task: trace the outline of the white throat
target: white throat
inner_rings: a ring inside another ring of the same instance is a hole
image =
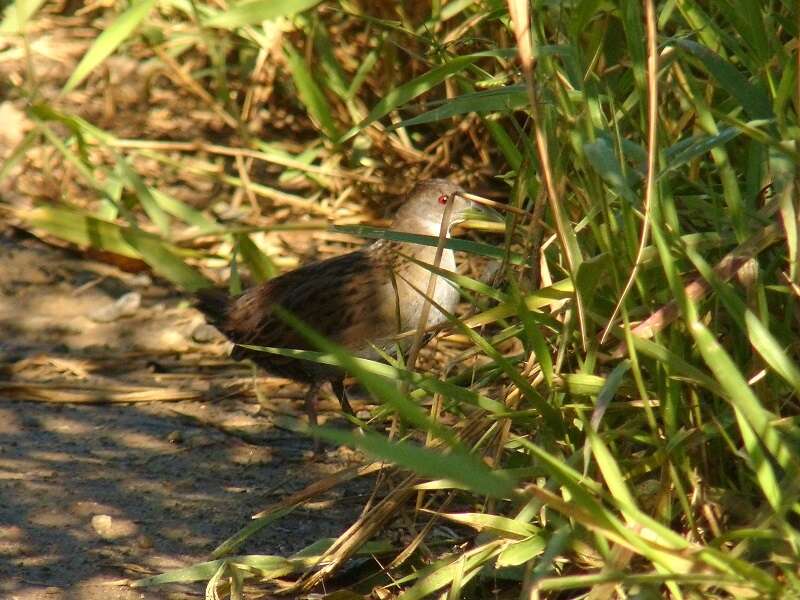
[[[391,227],[396,231],[426,235],[438,237],[441,229],[441,221],[429,219],[420,219],[413,222],[396,223]],[[446,237],[450,238],[450,229],[449,226],[446,233]]]

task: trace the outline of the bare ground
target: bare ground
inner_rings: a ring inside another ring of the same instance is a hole
[[[226,360],[222,342],[198,343],[194,338],[208,337],[199,314],[175,291],[144,274],[134,275],[6,229],[0,244],[0,597],[24,600],[165,598],[169,591],[129,589],[123,581],[206,560],[215,546],[248,523],[250,516],[313,481],[353,464],[358,459],[347,449],[332,449],[311,459],[312,441],[276,425],[276,418],[302,415],[302,387],[284,381],[254,376],[249,367]],[[287,555],[318,539],[339,534],[362,508],[371,483],[355,480],[276,523],[249,541],[241,553]],[[128,292],[139,292],[142,304],[128,316],[98,323],[113,302]],[[184,589],[178,597],[202,595],[202,585]],[[170,401],[120,402],[122,399],[174,398]]]

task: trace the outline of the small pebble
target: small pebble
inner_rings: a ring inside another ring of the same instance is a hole
[[[217,443],[219,441],[214,439],[214,437],[204,433],[196,433],[189,436],[186,441],[186,445],[190,448],[201,448],[209,446]]]
[[[192,332],[191,337],[194,342],[202,344],[209,343],[220,337],[220,335],[216,328],[209,324],[205,323],[200,323]]]
[[[183,433],[177,430],[174,430],[167,435],[167,442],[174,444],[179,444],[183,442]]]
[[[186,351],[188,349],[188,345],[184,335],[175,329],[170,328],[162,331],[158,339],[159,346],[163,349],[178,352]]]
[[[112,541],[132,536],[138,533],[136,525],[133,521],[124,518],[116,519],[106,514],[98,514],[91,517],[91,525],[93,530],[105,541]]]
[[[129,280],[129,284],[136,287],[150,287],[152,284],[152,280],[148,273],[140,273],[135,275]]]
[[[113,520],[111,516],[107,515],[94,515],[91,520],[91,524],[96,533],[102,538],[108,540],[113,538]]]
[[[104,306],[92,312],[89,316],[91,320],[102,323],[111,322],[123,317],[130,316],[136,313],[141,304],[141,294],[137,292],[129,292],[120,297],[112,304]]]

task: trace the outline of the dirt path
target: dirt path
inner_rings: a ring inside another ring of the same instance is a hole
[[[248,367],[226,361],[221,342],[198,343],[210,337],[199,315],[173,290],[142,274],[133,275],[7,230],[0,240],[0,587],[0,597],[26,600],[167,598],[168,590],[133,590],[115,583],[205,560],[216,545],[248,523],[249,517],[286,494],[353,463],[356,458],[345,449],[332,450],[316,460],[308,460],[311,442],[275,425],[276,415],[302,415],[300,386],[260,377],[258,384],[267,400],[262,407],[255,395],[253,375]],[[320,538],[340,534],[362,507],[371,484],[358,480],[268,528],[242,548],[243,553],[286,555]],[[189,399],[132,403],[76,404],[76,400],[98,397],[125,399],[138,395]],[[109,319],[114,301],[131,292],[140,296],[140,306],[133,308],[137,296],[126,297],[130,316]],[[202,585],[186,590],[193,597],[202,592]],[[35,398],[73,402],[41,402]]]

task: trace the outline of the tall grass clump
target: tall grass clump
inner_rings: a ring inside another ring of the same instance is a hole
[[[322,430],[317,435],[359,448],[376,461],[328,483],[379,471],[377,496],[348,531],[289,557],[236,555],[243,541],[326,487],[286,498],[217,550],[212,561],[144,581],[148,584],[205,579],[213,591],[240,597],[243,583],[274,581],[288,594],[304,593],[328,582],[377,597],[649,598],[776,597],[799,594],[800,500],[798,217],[800,10],[795,2],[740,0],[526,2],[522,1],[380,2],[253,1],[230,4],[140,0],[117,9],[56,98],[32,98],[30,114],[36,125],[9,160],[21,163],[32,148],[45,145],[61,155],[88,195],[17,212],[28,227],[143,261],[189,291],[207,285],[209,266],[242,263],[254,279],[270,277],[281,267],[263,244],[263,232],[311,223],[302,214],[339,219],[339,232],[385,237],[383,230],[347,227],[372,193],[404,187],[414,176],[447,175],[500,192],[514,209],[501,224],[475,221],[468,240],[448,242],[477,266],[487,256],[499,262],[498,276],[487,278],[474,267],[463,274],[441,274],[461,283],[467,306],[443,336],[449,359],[426,371],[388,356],[389,364],[354,359],[295,322],[320,348],[303,357],[345,365],[382,407],[360,433]],[[113,52],[157,60],[221,122],[224,142],[198,144],[122,138],[87,121],[66,101]],[[192,206],[159,190],[157,173],[144,177],[135,167],[145,158],[170,169],[189,169],[252,201],[237,223],[221,222],[207,204]],[[332,579],[358,556],[373,560],[359,578]],[[295,122],[293,130],[261,119],[261,132],[251,126],[261,109]],[[4,22],[25,40],[24,2]],[[259,220],[282,206],[295,215],[282,224]],[[385,533],[400,515],[409,534],[397,540]]]

